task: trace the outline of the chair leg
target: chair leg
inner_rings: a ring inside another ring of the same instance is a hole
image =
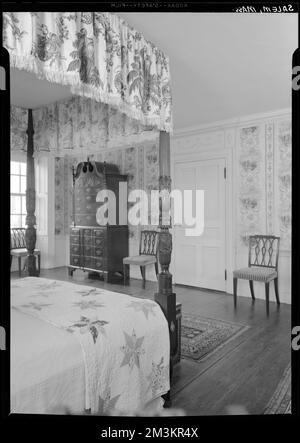
[[[274,279],[275,294],[276,298],[277,305],[280,305],[279,291],[278,288],[278,277]]]
[[[130,267],[129,264],[124,264],[123,267],[123,277],[124,285],[126,285],[127,281],[129,281],[130,274],[129,271]]]
[[[123,284],[126,285],[126,266],[127,265],[123,264]]]
[[[237,283],[238,279],[237,278],[233,278],[233,290],[234,302],[234,306],[236,309],[237,301]]]
[[[253,280],[249,280],[249,283],[251,295],[252,299],[255,300],[255,297],[253,284]]]
[[[128,269],[129,265],[125,264],[123,264],[123,281],[124,285],[126,285],[128,278]]]
[[[38,255],[38,274],[40,275],[41,260],[41,257],[39,253]]]
[[[18,263],[19,273],[19,277],[21,277],[21,257],[18,257]]]
[[[145,289],[146,277],[145,266],[140,266],[140,269],[143,281],[143,289]]]
[[[109,273],[108,271],[104,271],[102,274],[104,279],[104,282],[107,283],[109,282]]]
[[[158,267],[158,263],[156,261],[155,263],[155,269],[156,277],[158,278],[159,271]]]
[[[266,304],[266,312],[268,316],[269,314],[269,282],[265,283],[265,288]]]

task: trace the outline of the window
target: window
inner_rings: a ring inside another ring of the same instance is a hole
[[[25,223],[27,211],[26,213],[26,162],[21,162],[11,161],[10,177],[11,181],[10,186],[10,197],[11,201],[10,218],[10,224],[11,228],[26,227]]]

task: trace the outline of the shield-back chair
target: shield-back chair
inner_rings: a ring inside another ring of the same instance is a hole
[[[129,278],[129,265],[139,265],[143,281],[143,288],[145,288],[146,280],[146,266],[154,264],[155,268],[156,276],[158,275],[158,261],[157,256],[158,236],[159,232],[152,230],[142,230],[141,232],[139,248],[139,255],[128,257],[123,258],[123,263],[124,285]]]
[[[278,287],[278,267],[279,249],[280,237],[269,235],[254,235],[249,237],[249,244],[248,267],[243,268],[233,271],[233,278],[234,305],[236,308],[237,302],[237,283],[238,279],[244,279],[249,281],[250,290],[252,299],[255,300],[254,288],[253,283],[255,281],[263,282],[265,286],[266,310],[269,315],[269,285],[272,280],[274,280],[275,295],[278,306],[280,303]]]

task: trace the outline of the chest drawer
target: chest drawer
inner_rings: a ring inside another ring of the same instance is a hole
[[[70,258],[70,265],[77,266],[81,266],[81,263],[80,256],[76,255],[72,255],[71,253]]]
[[[104,246],[104,238],[95,238],[94,241],[95,248],[102,248],[103,250]]]
[[[90,244],[84,243],[83,250],[83,254],[86,256],[94,256],[94,247]]]
[[[104,248],[98,247],[95,246],[94,251],[95,258],[96,257],[103,257],[104,253]]]
[[[70,247],[70,251],[72,255],[79,255],[80,253],[80,245],[78,244],[71,244]]]
[[[83,266],[87,268],[92,269],[94,268],[94,257],[92,257],[84,256],[83,259]]]
[[[93,245],[92,237],[90,236],[87,236],[83,237],[83,245],[85,246],[89,246]]]
[[[94,229],[93,231],[95,238],[104,238],[106,233],[106,230],[104,229]]]
[[[101,257],[95,257],[94,262],[96,271],[97,270],[102,270],[104,265],[104,259]]]
[[[85,239],[88,235],[90,237],[92,234],[92,230],[90,229],[83,229],[83,235]]]
[[[71,228],[70,235],[75,237],[79,237],[80,233],[80,229],[78,228]]]
[[[79,245],[80,241],[80,238],[78,234],[78,236],[74,235],[71,235],[70,238],[70,244],[77,245]]]
[[[114,253],[111,245],[112,239],[112,235],[107,226],[101,227],[96,225],[82,224],[80,225],[76,225],[70,229],[70,265],[76,267],[89,270],[93,270],[101,272],[106,271],[114,272],[113,270],[115,266],[110,258],[110,252]],[[122,270],[122,262],[118,266],[117,270]],[[118,248],[118,238],[116,244],[116,248]]]

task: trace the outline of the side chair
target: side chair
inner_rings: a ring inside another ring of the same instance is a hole
[[[146,280],[146,266],[153,264],[155,267],[156,276],[158,276],[158,261],[157,254],[158,240],[158,236],[159,232],[152,230],[142,230],[141,232],[139,248],[139,255],[128,257],[123,258],[123,264],[124,286],[129,278],[129,269],[130,265],[139,265],[143,281],[143,288],[145,288]]]
[[[271,281],[273,280],[277,305],[280,305],[280,302],[278,286],[278,265],[279,251],[280,237],[269,235],[254,235],[249,237],[248,267],[243,268],[233,271],[233,284],[234,306],[236,309],[237,301],[237,285],[238,279],[244,279],[249,281],[250,290],[252,299],[255,300],[253,281],[263,282],[265,285],[266,311],[268,316],[269,312],[269,286]]]

